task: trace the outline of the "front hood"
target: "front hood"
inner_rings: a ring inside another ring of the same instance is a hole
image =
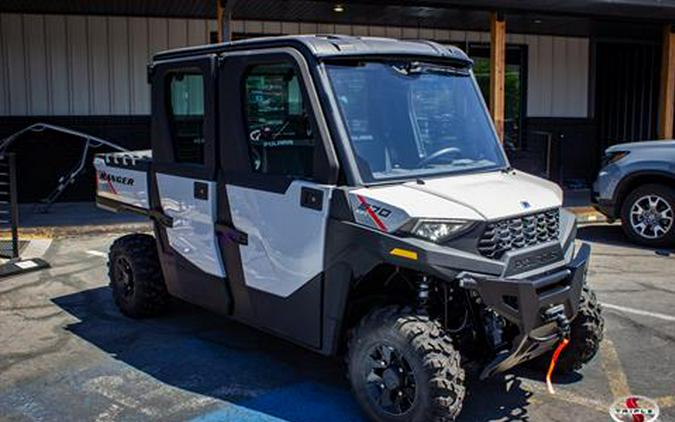
[[[412,182],[405,183],[406,187],[424,192],[464,206],[474,211],[487,220],[499,219],[521,214],[526,214],[562,206],[562,191],[559,186],[549,181],[520,172],[516,171],[511,173],[495,172],[445,177],[425,180],[423,185]]]
[[[387,231],[393,231],[410,218],[480,220],[496,220],[562,206],[562,191],[556,184],[521,172],[516,171],[511,173],[496,172],[450,176],[438,178],[423,179],[423,184],[413,181],[400,184],[356,189],[350,192],[349,199],[357,221]]]

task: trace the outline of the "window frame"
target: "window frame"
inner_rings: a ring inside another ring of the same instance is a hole
[[[189,69],[185,69],[178,71],[171,71],[167,72],[164,78],[165,88],[166,93],[165,96],[166,105],[165,103],[166,116],[169,123],[169,127],[173,151],[173,155],[175,164],[181,165],[185,164],[190,165],[205,165],[206,161],[206,138],[205,129],[206,115],[205,86],[204,81],[205,77],[201,70],[195,68],[194,71]],[[201,162],[182,161],[178,161],[178,151],[174,136],[176,135],[175,131],[176,117],[174,110],[172,83],[175,80],[174,77],[180,74],[186,76],[199,75],[202,80],[203,111],[201,115],[202,133],[204,144],[202,150],[203,157]]]
[[[206,55],[187,59],[180,59],[155,62],[149,69],[152,86],[152,110],[151,121],[153,160],[153,168],[159,172],[194,178],[214,180],[217,162],[216,155],[216,113],[215,72],[217,60],[217,55]],[[172,128],[172,109],[170,83],[171,77],[177,73],[197,73],[202,75],[203,79],[204,108],[203,125],[204,147],[204,163],[176,162],[176,153]]]
[[[286,47],[249,51],[229,52],[222,55],[223,64],[219,72],[219,105],[222,111],[219,116],[220,142],[228,143],[227,148],[221,148],[219,153],[220,161],[225,179],[229,184],[283,194],[295,180],[332,185],[337,184],[339,168],[337,159],[326,117],[321,114],[323,105],[319,88],[314,81],[314,77],[307,60],[299,51]],[[268,174],[253,171],[249,149],[246,116],[244,112],[245,77],[249,69],[258,65],[271,65],[281,63],[290,63],[299,77],[299,81],[305,107],[315,139],[311,179],[292,176]]]
[[[321,139],[312,115],[311,105],[307,96],[301,73],[291,60],[285,61],[276,61],[268,63],[254,63],[247,66],[242,73],[240,79],[240,105],[242,112],[242,127],[244,131],[244,137],[248,154],[250,168],[253,173],[274,177],[283,177],[295,180],[315,181],[316,160],[315,157],[317,148],[321,147]],[[247,79],[256,68],[268,66],[283,65],[287,65],[293,69],[298,79],[299,89],[303,108],[307,115],[312,134],[312,138],[314,142],[312,153],[312,166],[309,177],[307,176],[273,173],[268,173],[255,170],[253,163],[254,158],[251,154],[249,114],[247,112],[248,105],[250,104],[248,100]]]

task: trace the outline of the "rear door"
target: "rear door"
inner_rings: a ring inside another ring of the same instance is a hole
[[[153,136],[152,207],[151,213],[155,216],[161,259],[168,289],[173,295],[221,313],[228,313],[230,302],[226,281],[226,271],[215,235],[214,228],[217,215],[216,158],[217,108],[215,91],[217,59],[215,55],[207,55],[202,57],[155,63],[152,68],[152,100],[153,104],[152,125]]]
[[[336,180],[337,164],[306,60],[296,51],[289,49],[276,49],[257,53],[227,54],[221,72],[221,97],[223,134],[221,138],[221,168],[225,189],[219,191],[228,207],[221,215],[220,225],[228,268],[236,268],[237,281],[233,270],[232,289],[235,300],[235,316],[313,347],[320,347],[321,310],[324,263],[324,251],[330,198]]]

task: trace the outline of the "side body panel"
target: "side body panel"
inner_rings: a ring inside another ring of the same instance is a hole
[[[236,228],[248,234],[248,244],[240,248],[245,281],[247,286],[281,297],[287,297],[323,271],[323,266],[327,218],[331,188],[304,181],[297,180],[292,182],[284,194],[231,185],[227,186],[233,222]],[[313,209],[299,206],[303,187],[323,191],[321,209]]]
[[[212,181],[205,181],[158,173],[157,180],[161,206],[165,214],[173,219],[173,226],[166,229],[170,246],[179,254],[206,273],[220,277],[226,277],[225,270],[216,238],[214,225],[216,220],[216,183]],[[196,199],[195,190],[196,185],[206,189],[204,197]]]

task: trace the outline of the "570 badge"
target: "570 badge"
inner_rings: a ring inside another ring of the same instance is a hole
[[[374,205],[370,205],[364,202],[362,204],[361,202],[357,208],[358,212],[367,213],[369,207],[372,212],[382,218],[386,218],[391,215],[392,211],[384,207]]]

